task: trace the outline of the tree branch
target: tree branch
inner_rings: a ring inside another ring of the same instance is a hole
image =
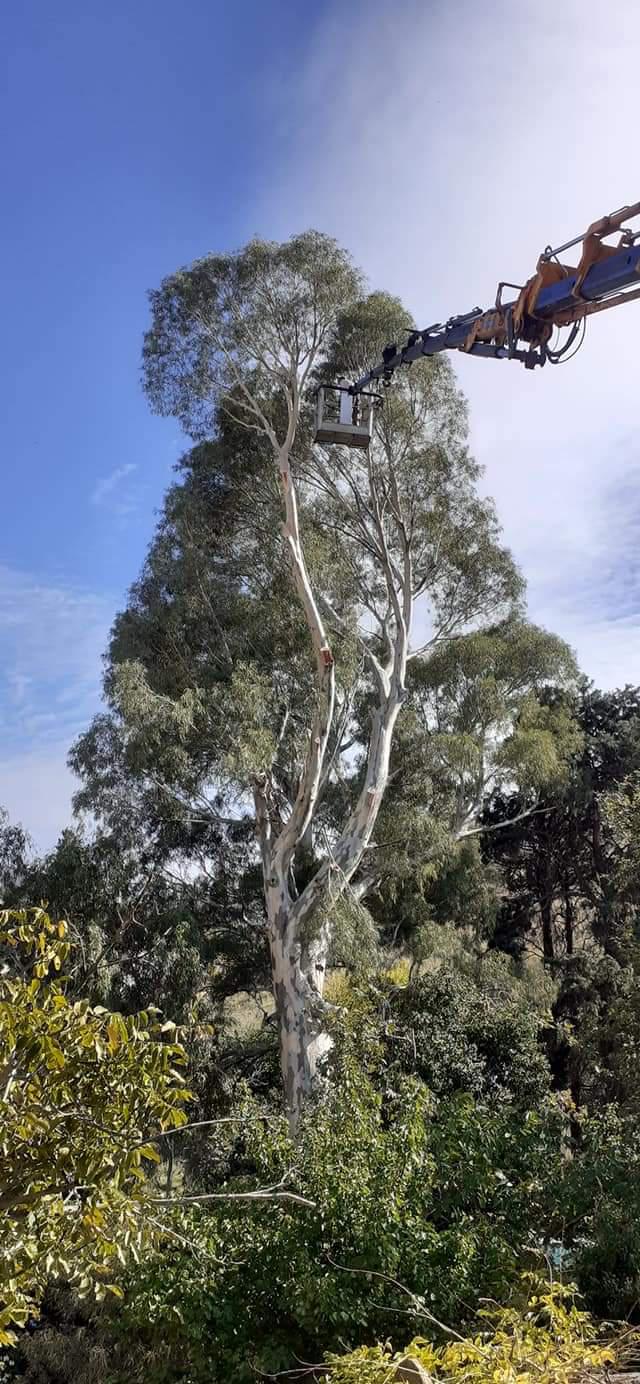
[[[295,801],[288,820],[274,847],[279,872],[286,876],[296,847],[306,831],[316,806],[334,714],[335,702],[335,671],[333,655],[307,571],[301,540],[296,492],[291,472],[288,450],[279,449],[278,466],[285,508],[284,534],[289,548],[295,583],[307,621],[316,663],[316,689],[317,699],[306,757]]]
[[[542,815],[547,814],[553,811],[553,807],[532,807],[521,812],[510,818],[498,823],[483,825],[468,830],[464,830],[456,834],[456,840],[463,840],[475,835],[486,834],[507,828],[512,825],[524,819],[529,818],[534,815]]]
[[[153,1204],[168,1206],[200,1204],[212,1201],[242,1202],[251,1201],[289,1201],[295,1204],[304,1206],[313,1210],[317,1210],[317,1204],[300,1194],[288,1190],[285,1185],[287,1179],[290,1174],[287,1173],[277,1184],[247,1192],[226,1192],[202,1194],[177,1198],[153,1198]]]

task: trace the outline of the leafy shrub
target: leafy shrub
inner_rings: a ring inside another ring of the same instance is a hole
[[[427,1311],[447,1320],[460,1320],[483,1294],[505,1297],[530,1251],[539,1252],[538,1233],[548,1180],[559,1174],[561,1141],[557,1113],[549,1109],[524,1116],[506,1104],[490,1109],[463,1095],[438,1104],[415,1080],[381,1091],[345,1055],[338,1085],[308,1123],[298,1150],[272,1125],[252,1125],[255,1164],[262,1182],[277,1183],[290,1168],[294,1186],[315,1204],[315,1211],[282,1203],[222,1208],[194,1214],[180,1232],[194,1251],[176,1249],[141,1268],[131,1279],[119,1322],[127,1338],[147,1342],[144,1384],[167,1384],[172,1380],[240,1382],[293,1366],[296,1357],[317,1360],[325,1350],[388,1337],[399,1345],[410,1322],[418,1330]]]
[[[566,1242],[571,1268],[592,1311],[602,1316],[640,1318],[640,1162],[636,1117],[625,1118],[612,1106],[582,1121],[582,1146],[566,1169],[563,1196],[563,1212],[569,1231]]]
[[[528,1000],[523,983],[515,983],[504,964],[493,958],[472,974],[452,965],[443,965],[435,974],[425,975],[393,999],[388,1010],[394,1025],[391,1045],[405,1070],[416,1073],[434,1093],[443,1096],[465,1091],[481,1100],[511,1101],[526,1109],[535,1108],[549,1092],[549,1068],[539,1040],[542,1017]]]
[[[452,1340],[443,1346],[434,1346],[424,1339],[415,1339],[404,1354],[418,1361],[434,1379],[467,1384],[520,1384],[538,1379],[548,1384],[570,1384],[583,1371],[604,1367],[615,1360],[615,1348],[602,1341],[590,1317],[576,1306],[573,1292],[559,1284],[535,1286],[535,1280],[526,1278],[523,1285],[528,1291],[523,1305],[478,1311],[479,1318],[490,1325],[472,1338]],[[365,1347],[346,1356],[328,1356],[331,1384],[392,1384],[396,1365],[404,1357],[378,1345],[372,1348]]]
[[[80,1290],[121,1293],[113,1278],[129,1254],[137,1255],[158,1233],[157,1213],[144,1170],[145,1160],[158,1164],[161,1158],[148,1139],[186,1123],[183,1106],[189,1095],[177,1066],[184,1062],[184,1049],[174,1041],[176,1025],[163,1025],[149,1013],[126,1017],[72,998],[61,975],[70,950],[66,923],[54,923],[42,909],[0,911],[0,1347],[13,1342],[12,1325],[24,1326],[34,1315],[47,1284],[56,1277],[72,1281]]]

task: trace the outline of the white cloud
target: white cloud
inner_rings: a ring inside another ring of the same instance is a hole
[[[33,575],[0,565],[0,804],[7,808],[43,846],[49,845],[70,816],[71,776],[66,768],[66,756],[73,739],[99,707],[101,662],[113,614],[113,604],[105,597],[59,584],[45,584]]]
[[[123,484],[138,468],[136,463],[126,463],[116,468],[106,476],[98,480],[90,496],[91,504],[97,507],[107,508],[122,518],[132,512],[137,506],[137,497],[130,487]]]
[[[62,742],[37,751],[0,759],[0,803],[8,811],[11,822],[23,824],[37,852],[46,851],[54,845],[62,829],[72,818],[71,799],[78,785],[67,765],[68,743]]]
[[[412,0],[389,7],[380,0],[356,3],[347,11],[336,1],[318,27],[307,65],[273,99],[287,156],[274,175],[265,214],[271,234],[284,235],[313,223],[349,245],[373,283],[403,296],[420,326],[492,301],[498,279],[522,281],[533,271],[538,253],[550,241],[557,244],[584,230],[593,219],[639,196],[632,149],[640,44],[640,9],[633,0],[619,0],[607,9],[607,22],[594,25],[582,0],[557,0],[430,3]],[[566,366],[530,373],[511,363],[452,358],[471,407],[473,450],[486,467],[486,487],[495,495],[506,536],[529,580],[531,614],[566,635],[577,648],[586,671],[604,685],[640,680],[640,588],[636,555],[640,524],[640,411],[635,344],[640,325],[639,303],[592,319],[582,352]]]

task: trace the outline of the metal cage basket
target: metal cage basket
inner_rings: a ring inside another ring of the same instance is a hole
[[[366,450],[370,443],[373,431],[374,408],[379,396],[371,393],[350,393],[348,385],[321,385],[316,392],[316,419],[314,441],[325,444],[334,444]]]

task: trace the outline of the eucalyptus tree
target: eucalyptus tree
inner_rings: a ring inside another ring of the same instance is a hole
[[[633,802],[633,785],[640,770],[640,692],[631,686],[604,693],[583,680],[576,694],[545,696],[545,715],[570,716],[580,736],[565,780],[546,787],[545,812],[531,819],[526,816],[527,801],[518,785],[503,783],[493,802],[486,804],[482,823],[492,831],[485,839],[484,850],[500,868],[505,885],[496,940],[508,950],[520,950],[539,926],[545,961],[555,963],[585,947],[592,948],[594,940],[618,960],[624,951],[624,934],[635,925],[633,892],[623,887],[620,870],[632,833],[616,834]]]
[[[503,867],[510,864],[503,838],[515,833],[523,840],[553,819],[556,800],[569,778],[570,766],[583,741],[568,701],[544,699],[549,685],[571,685],[576,674],[573,656],[563,641],[516,615],[442,643],[410,663],[406,703],[394,744],[391,779],[368,860],[368,870],[377,880],[374,910],[388,937],[401,938],[418,960],[434,923],[450,923],[467,929],[482,945],[493,934],[499,904],[506,908]],[[482,855],[488,833],[498,833],[493,860]],[[505,795],[517,785],[508,814],[504,810]]]
[[[261,869],[286,1099],[293,1128],[328,1047],[323,990],[337,912],[346,896],[364,897],[376,884],[374,833],[387,787],[394,732],[407,701],[410,669],[483,628],[522,618],[523,583],[501,539],[493,506],[476,492],[479,470],[468,451],[466,409],[447,361],[437,358],[418,363],[378,410],[373,438],[367,453],[314,445],[310,421],[316,382],[356,370],[411,321],[398,302],[381,293],[366,296],[348,257],[329,238],[310,231],[281,245],[254,241],[238,254],[207,257],[171,276],[151,295],[152,321],[144,346],[144,381],[153,408],[178,418],[196,445],[182,464],[183,481],[170,494],[142,576],[114,630],[105,686],[112,710],[77,745],[73,762],[85,777],[84,804],[118,817],[132,787],[142,813],[171,812],[196,831],[254,829]],[[473,829],[471,804],[449,824],[455,836]],[[546,656],[546,675],[559,671],[553,649]]]
[[[27,871],[30,845],[29,838],[22,827],[11,822],[6,811],[0,807],[0,900],[4,903],[20,885]]]

